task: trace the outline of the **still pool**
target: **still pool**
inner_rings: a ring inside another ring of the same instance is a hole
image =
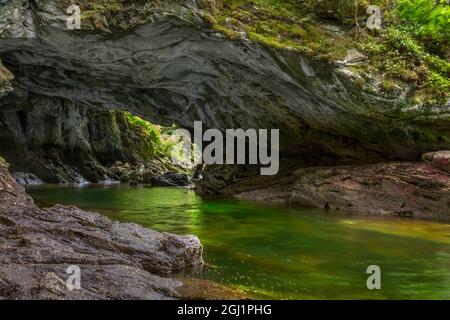
[[[375,218],[361,217],[341,212],[328,212],[312,209],[296,209],[221,199],[206,200],[199,197],[192,191],[187,189],[114,186],[63,187],[54,185],[45,185],[27,189],[38,205],[46,207],[57,203],[74,205],[87,210],[96,211],[118,221],[134,222],[153,229],[181,234],[194,234],[200,238],[204,246],[204,259],[207,264],[201,276],[244,291],[257,298],[293,299],[450,299],[450,223],[404,218]],[[366,284],[367,277],[366,270],[369,265],[378,265],[381,269],[381,290],[368,290]]]

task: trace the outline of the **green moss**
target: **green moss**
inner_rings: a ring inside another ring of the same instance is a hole
[[[95,17],[98,15],[114,14],[119,12],[122,8],[122,2],[124,1],[118,0],[101,0],[91,1],[81,0],[77,2],[81,10],[81,20],[87,20]],[[61,7],[65,9],[73,2],[65,0],[61,2]]]
[[[221,25],[217,24],[215,24],[214,27],[215,30],[223,34],[227,37],[231,39],[236,40],[241,38],[241,35],[237,32],[233,30],[227,28]]]
[[[366,35],[361,41],[359,45],[359,49],[366,53],[370,58],[371,66],[381,73],[384,81],[394,80],[401,81],[405,84],[412,84],[416,90],[413,93],[412,97],[413,101],[423,103],[442,103],[450,97],[450,82],[449,78],[450,74],[450,63],[438,56],[428,52],[423,44],[412,36],[408,28],[391,25],[387,27],[383,34],[379,36]]]
[[[370,65],[360,72],[370,72],[381,81],[383,90],[390,92],[399,87],[409,86],[413,88],[410,98],[415,102],[440,104],[450,97],[449,89],[450,64],[443,55],[436,54],[436,43],[441,44],[440,51],[445,51],[445,44],[448,39],[445,35],[450,29],[445,19],[448,9],[440,7],[438,13],[428,17],[426,13],[429,7],[426,0],[414,0],[417,6],[407,6],[403,0],[360,0],[356,9],[352,0],[336,1],[309,0],[223,0],[216,3],[216,7],[213,25],[215,29],[232,39],[241,39],[244,32],[251,41],[275,48],[301,52],[314,59],[330,63],[344,58],[348,49],[357,48],[369,56]],[[366,7],[373,4],[381,6],[383,14],[383,30],[376,34],[362,28],[361,33],[356,32],[355,11],[360,22],[367,20]],[[335,23],[340,24],[345,32],[335,32],[320,22],[322,17],[335,18]],[[429,40],[440,38],[434,42]]]
[[[254,0],[250,1],[236,0],[224,0],[222,10],[216,12],[216,23],[213,27],[232,39],[237,39],[242,37],[240,32],[245,32],[251,41],[256,42],[279,49],[295,50],[306,54],[313,58],[330,62],[342,58],[347,50],[353,45],[352,39],[334,34],[315,21],[308,18],[306,14],[301,11],[297,1],[291,0],[282,1],[272,0]]]
[[[7,163],[4,158],[0,156],[0,166],[4,166],[8,164]]]
[[[144,156],[144,158],[160,157],[165,156],[169,157],[172,148],[174,143],[169,137],[172,130],[169,128],[164,128],[160,126],[152,124],[152,123],[132,114],[128,112],[123,112],[123,116],[128,125],[134,127],[139,130],[142,137],[143,144],[137,148],[141,150],[135,150],[140,154]]]

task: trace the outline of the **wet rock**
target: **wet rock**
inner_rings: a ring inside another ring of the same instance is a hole
[[[432,165],[445,171],[450,172],[450,151],[446,150],[441,151],[433,152],[432,152],[424,154],[422,157],[423,160],[430,163]]]
[[[150,181],[153,186],[171,187],[182,186],[190,186],[192,182],[190,178],[187,174],[175,173],[168,172],[161,176],[157,177],[153,177]]]
[[[337,209],[356,212],[362,214],[391,214],[405,216],[443,218],[450,219],[450,173],[443,170],[429,163],[417,162],[394,162],[365,165],[353,165],[329,167],[316,167],[284,169],[279,175],[272,177],[259,176],[253,172],[238,166],[216,166],[206,170],[202,173],[203,179],[199,181],[196,189],[200,194],[208,196],[219,195],[254,201],[276,202],[294,205],[327,209]]]
[[[347,54],[343,61],[336,61],[337,65],[342,66],[354,66],[368,63],[368,57],[363,54],[357,50],[355,49],[351,49],[347,51]]]
[[[102,180],[98,181],[99,184],[106,185],[106,186],[111,185],[115,185],[120,184],[120,181],[116,180],[108,179],[104,179],[106,180]]]
[[[201,179],[196,182],[196,192],[204,196],[218,196],[233,197],[263,201],[286,202],[295,179],[293,172],[306,164],[298,160],[283,159],[280,169],[277,175],[271,176],[260,176],[260,167],[256,165],[207,165],[201,172]]]
[[[35,175],[31,173],[17,172],[13,172],[12,175],[16,182],[22,185],[38,185],[43,184],[43,182],[40,178]]]
[[[450,218],[450,174],[428,164],[420,163],[387,163],[380,164],[357,166],[346,166],[330,168],[313,168],[301,169],[294,173],[297,178],[290,194],[289,202],[294,204],[321,208],[328,207],[332,209],[342,209],[364,213],[391,214],[422,217],[437,217]]]
[[[114,163],[114,164],[110,169],[119,179],[119,180],[124,182],[128,182],[132,179],[130,177],[132,173],[132,169],[129,163],[123,163],[119,161]]]
[[[74,207],[66,207],[58,205],[48,209],[39,209],[34,205],[32,200],[24,191],[23,187],[16,183],[8,172],[6,163],[2,160],[0,164],[0,299],[164,299],[181,297],[175,289],[183,285],[182,281],[170,278],[174,273],[201,268],[203,263],[202,256],[202,247],[198,238],[194,236],[181,236],[153,231],[134,224],[118,223],[96,213],[83,211]],[[81,275],[81,290],[74,289],[65,285],[70,275],[66,270],[71,265],[80,267]]]

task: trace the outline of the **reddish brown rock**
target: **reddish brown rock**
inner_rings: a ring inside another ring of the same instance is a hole
[[[422,159],[427,162],[429,162],[434,166],[443,170],[450,172],[450,151],[446,150],[442,150],[444,151],[439,151],[427,153],[422,156]]]
[[[370,165],[352,166],[344,166],[329,168],[311,168],[301,169],[296,172],[297,180],[291,192],[290,202],[298,205],[355,211],[366,213],[391,214],[425,217],[441,217],[450,218],[450,174],[426,163],[383,163]]]
[[[441,217],[450,218],[450,173],[428,163],[420,162],[393,162],[365,165],[353,165],[343,166],[298,168],[302,165],[290,166],[290,171],[286,171],[284,166],[277,176],[258,176],[256,170],[245,170],[242,166],[240,171],[238,166],[213,166],[202,173],[203,177],[197,185],[197,192],[207,196],[217,195],[236,198],[244,200],[271,202],[290,204],[297,206],[337,209],[365,214],[391,214],[424,217]]]

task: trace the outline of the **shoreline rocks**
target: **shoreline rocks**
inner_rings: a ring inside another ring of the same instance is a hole
[[[164,157],[153,159],[144,163],[133,166],[128,163],[124,163],[120,161],[116,161],[110,169],[118,178],[122,182],[134,184],[149,184],[155,186],[171,187],[176,186],[190,186],[191,182],[190,171],[185,169],[174,163],[169,159]]]
[[[151,178],[150,182],[152,186],[169,187],[186,187],[191,186],[192,182],[190,178],[187,174],[179,173],[173,173],[169,172],[162,175],[162,176]]]
[[[43,184],[42,180],[38,177],[35,175],[31,173],[19,172],[10,173],[15,180],[15,181],[21,185],[39,185]]]
[[[150,230],[135,224],[114,222],[99,214],[81,210],[75,207],[57,205],[48,209],[41,209],[35,206],[32,200],[25,192],[23,187],[16,183],[9,173],[7,164],[1,159],[0,164],[0,299],[171,299],[181,297],[174,289],[182,286],[183,282],[173,278],[178,272],[198,269],[203,266],[202,245],[196,236],[181,236]],[[81,273],[81,290],[68,290],[65,284],[69,276],[66,269],[72,265],[79,266]]]
[[[426,218],[439,218],[450,219],[450,172],[443,170],[447,168],[449,151],[440,151],[424,155],[425,162],[393,162],[359,165],[347,165],[323,167],[309,167],[299,164],[285,165],[277,176],[271,177],[258,176],[256,168],[210,166],[202,173],[203,179],[198,182],[196,191],[203,196],[223,196],[246,200],[279,203],[297,206],[344,210],[365,214],[385,214]]]
[[[302,206],[353,211],[375,214],[387,214],[428,218],[450,218],[450,174],[426,163],[412,163],[394,162],[369,165],[353,166],[344,166],[328,168],[311,168],[301,169],[295,172],[297,178],[289,196],[289,203]]]
[[[450,151],[444,150],[442,151],[432,152],[424,154],[422,157],[423,160],[430,163],[433,166],[448,172],[450,172]]]

